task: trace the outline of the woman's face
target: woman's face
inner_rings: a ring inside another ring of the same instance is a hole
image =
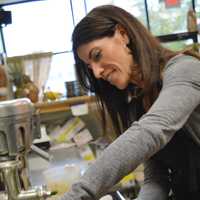
[[[126,33],[123,29],[117,28],[113,37],[107,37],[100,39],[95,40],[86,44],[84,44],[79,47],[77,52],[80,59],[87,64],[92,71],[94,75],[97,79],[101,78],[107,81],[111,84],[115,86],[119,89],[125,89],[130,82],[136,82],[132,76],[132,72],[134,64],[134,62],[129,50],[126,45],[129,43],[129,39]]]

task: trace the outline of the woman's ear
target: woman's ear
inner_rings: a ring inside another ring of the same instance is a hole
[[[117,24],[116,26],[116,30],[122,37],[126,45],[129,44],[129,39],[126,29],[121,25]]]

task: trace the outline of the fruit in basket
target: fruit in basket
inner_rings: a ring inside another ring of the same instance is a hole
[[[51,91],[46,91],[45,93],[44,91],[44,96],[43,100],[46,101],[44,100],[49,100],[53,101],[58,99],[61,98],[62,94],[62,93]]]
[[[19,98],[26,97],[30,99],[33,103],[36,103],[38,100],[39,90],[38,88],[28,75],[25,74],[25,71],[23,66],[21,62],[13,62],[9,58],[8,60],[8,72],[10,80],[11,81],[13,86],[15,86],[15,90],[14,92],[15,98]]]
[[[25,75],[22,75],[22,81],[20,85],[16,85],[15,97],[17,98],[26,97],[30,99],[32,101],[30,102],[36,103],[38,101],[38,97],[39,91],[36,85],[31,81],[29,76]]]

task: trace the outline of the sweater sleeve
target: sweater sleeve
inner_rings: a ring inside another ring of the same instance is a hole
[[[110,188],[125,176],[136,168],[140,164],[146,161],[168,143],[176,131],[180,129],[186,122],[194,110],[200,103],[200,62],[193,58],[185,59],[177,58],[180,59],[169,64],[170,65],[163,74],[163,87],[159,96],[151,108],[139,121],[135,122],[119,137],[110,145],[106,148],[104,152],[85,173],[80,180],[80,181],[73,185],[71,190],[62,197],[61,200],[95,200],[106,194]],[[141,200],[147,200],[145,197]]]

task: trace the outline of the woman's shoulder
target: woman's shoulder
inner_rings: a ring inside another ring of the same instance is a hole
[[[170,66],[174,66],[178,64],[181,64],[183,66],[188,66],[189,63],[193,63],[200,64],[200,59],[197,58],[193,56],[181,53],[171,58],[166,64],[164,68],[164,70],[167,70]]]
[[[200,60],[197,58],[193,56],[182,54],[178,54],[170,59],[165,66],[163,72],[163,78],[179,78],[177,79],[183,78],[187,80],[189,77],[189,79],[191,78],[195,80],[200,80]]]

